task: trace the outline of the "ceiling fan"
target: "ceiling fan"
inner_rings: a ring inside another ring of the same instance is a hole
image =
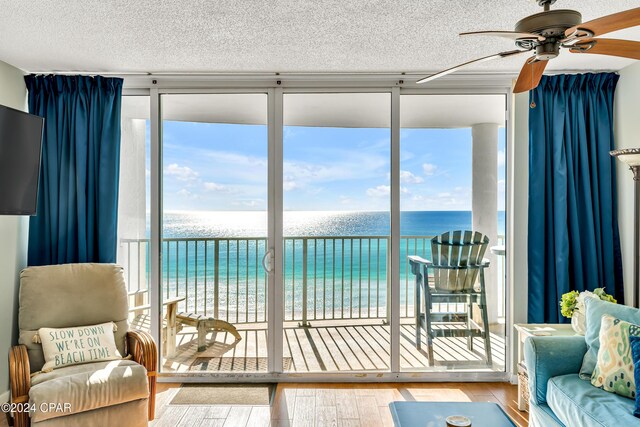
[[[559,55],[561,49],[568,49],[571,53],[586,54],[597,54],[640,59],[640,42],[627,40],[600,38],[595,38],[610,32],[640,25],[640,7],[602,17],[583,23],[581,14],[577,11],[565,9],[550,10],[551,5],[557,0],[537,0],[538,4],[543,7],[544,11],[521,19],[516,25],[514,31],[482,31],[461,33],[460,36],[482,35],[512,38],[519,49],[499,53],[470,61],[421,79],[416,83],[424,83],[454,72],[471,64],[517,55],[534,51],[534,55],[527,59],[519,75],[514,88],[514,93],[525,92],[537,87],[548,62]]]

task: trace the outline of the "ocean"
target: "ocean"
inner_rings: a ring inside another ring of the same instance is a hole
[[[165,212],[163,220],[163,232],[165,238],[220,237],[259,237],[266,236],[267,228],[267,220],[266,213],[249,211],[229,212],[220,211],[218,212]],[[300,211],[290,212],[285,211],[283,220],[284,236],[306,237],[311,236],[365,236],[370,235],[381,236],[388,235],[390,231],[390,214],[386,212],[369,212],[329,211],[307,212]],[[470,229],[472,224],[472,211],[401,211],[401,235],[437,235],[446,231]],[[498,211],[498,235],[505,235],[505,211]]]
[[[284,212],[284,320],[315,320],[353,318],[378,318],[386,316],[387,293],[391,282],[388,273],[390,218],[388,212]],[[266,251],[266,213],[245,212],[165,212],[163,220],[163,297],[185,296],[178,310],[205,313],[236,323],[266,321],[266,277],[262,265],[262,259]],[[429,239],[446,231],[470,229],[472,220],[470,211],[412,211],[401,213],[401,260],[400,273],[401,315],[410,316],[413,312],[413,276],[406,260],[408,255],[431,257]],[[503,210],[498,216],[498,234],[504,237],[505,217]],[[489,245],[504,244],[502,240]]]

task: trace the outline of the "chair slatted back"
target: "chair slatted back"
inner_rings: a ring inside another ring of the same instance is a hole
[[[449,292],[471,292],[477,279],[489,241],[488,237],[478,232],[457,230],[452,232],[447,232],[435,237],[431,241],[434,277],[434,284],[436,291]]]

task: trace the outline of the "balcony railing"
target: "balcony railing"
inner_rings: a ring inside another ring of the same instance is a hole
[[[388,317],[387,297],[390,284],[389,263],[390,238],[386,236],[315,236],[311,237],[285,237],[284,242],[283,272],[284,276],[284,321],[300,321],[303,325],[313,320],[356,319],[383,319]],[[178,306],[179,311],[204,314],[237,324],[244,323],[267,322],[267,279],[261,263],[267,248],[267,238],[243,238],[169,238],[163,240],[162,277],[161,287],[164,299],[180,296],[185,298]],[[136,298],[132,311],[148,310],[149,244],[148,239],[121,239],[119,261],[124,267],[130,294]],[[401,264],[400,269],[400,299],[401,317],[412,317],[414,312],[414,283],[407,260],[407,255],[418,255],[430,259],[431,253],[430,236],[402,236],[400,247]],[[497,256],[496,275],[499,303],[498,316],[504,316],[504,258]],[[498,245],[505,240],[500,235]]]

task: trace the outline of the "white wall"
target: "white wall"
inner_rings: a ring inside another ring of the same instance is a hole
[[[146,246],[133,243],[126,245],[121,243],[121,239],[144,239],[146,235],[146,186],[147,182],[145,162],[146,158],[146,119],[138,119],[122,118],[121,141],[118,213],[118,242],[117,263],[125,268],[125,276],[130,290],[148,288],[144,266],[146,266]],[[123,104],[129,103],[131,97],[124,97]],[[142,301],[138,300],[135,305],[142,305]],[[149,106],[147,96],[147,108]]]
[[[8,377],[8,353],[11,345],[17,343],[17,312],[18,280],[20,270],[26,266],[27,259],[28,217],[6,216],[0,216],[0,357],[0,403],[8,399],[9,382]],[[22,71],[0,61],[0,104],[18,109],[26,110],[26,90]]]
[[[633,148],[640,147],[640,63],[636,63],[619,71],[620,77],[616,90],[614,113],[614,127],[616,148]],[[619,227],[621,238],[621,245],[624,270],[625,298],[626,304],[632,304],[633,270],[633,235],[634,231],[633,216],[634,212],[633,201],[633,185],[632,172],[621,162],[617,160],[618,208]]]
[[[472,218],[473,230],[481,230],[489,239],[491,245],[496,245],[498,241],[498,208],[498,143],[499,123],[479,123],[472,125]],[[485,277],[487,301],[498,301],[498,257],[488,250],[484,256],[489,259],[493,267],[486,270]],[[495,325],[498,321],[498,304],[491,304],[488,308],[488,322]]]
[[[508,211],[513,227],[508,243],[511,254],[508,267],[513,273],[510,299],[511,307],[511,316],[514,323],[527,323],[528,319],[528,183],[529,158],[528,153],[528,129],[529,97],[528,92],[514,95],[511,121],[512,119],[513,146],[508,152],[511,167],[508,171],[508,182],[513,188],[513,197],[508,200]],[[517,336],[514,331],[509,331],[511,335],[511,350],[514,374],[517,368],[517,353],[518,345]]]

